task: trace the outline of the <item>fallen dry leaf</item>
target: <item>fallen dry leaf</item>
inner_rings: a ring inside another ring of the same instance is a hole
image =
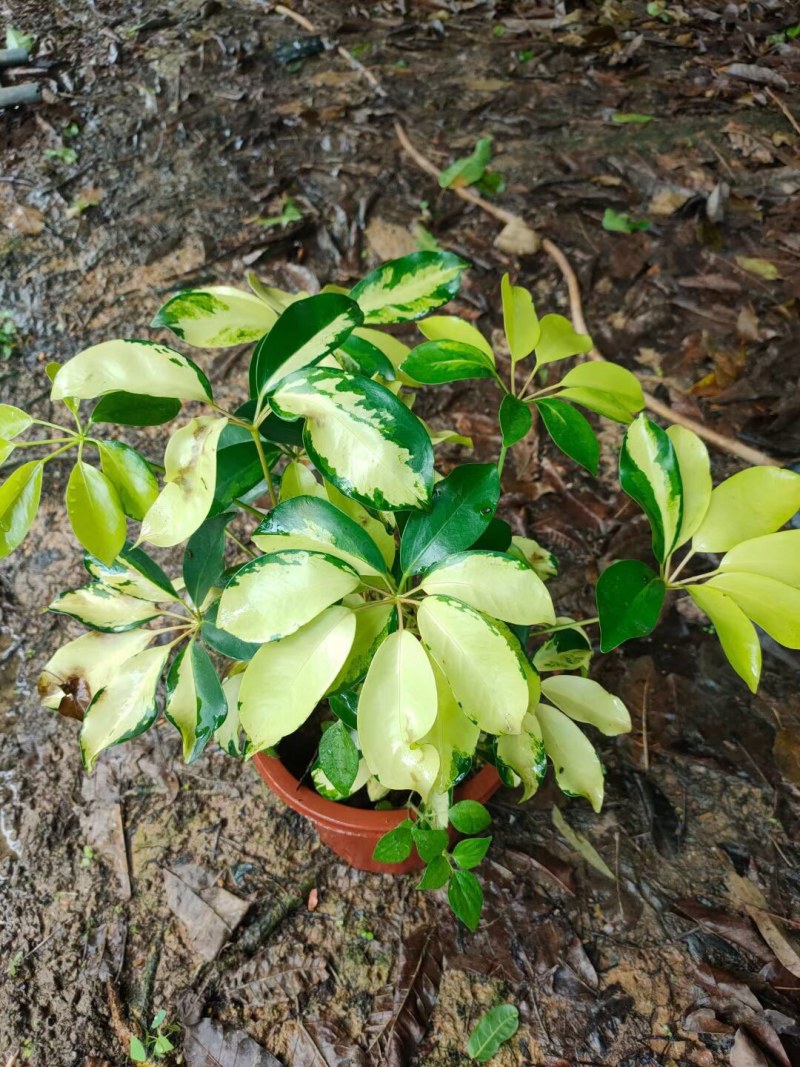
[[[537,233],[521,220],[515,220],[506,224],[495,239],[494,246],[505,253],[515,255],[533,255],[540,249],[541,241]]]
[[[751,881],[740,876],[734,870],[727,873],[727,883],[735,900],[742,905],[765,941],[783,966],[795,977],[800,978],[800,955],[781,930],[778,923],[767,913],[767,902],[759,888]]]
[[[280,1067],[280,1062],[273,1056],[254,1041],[245,1031],[225,1029],[221,1024],[207,1018],[194,1025],[186,1028],[183,1050],[186,1067]]]
[[[189,945],[194,952],[209,961],[215,958],[249,908],[249,902],[240,899],[223,888],[212,885],[213,874],[191,863],[186,863],[172,871],[165,868],[163,874],[168,906],[177,917],[184,928]]]

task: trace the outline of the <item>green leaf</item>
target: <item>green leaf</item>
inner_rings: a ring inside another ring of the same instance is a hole
[[[375,345],[365,338],[352,333],[340,346],[337,356],[344,369],[370,377],[379,375],[389,382],[396,378],[395,367],[387,356]]]
[[[219,605],[219,601],[215,601],[204,613],[201,628],[201,635],[205,643],[213,650],[235,661],[250,661],[261,646],[260,644],[243,641],[216,625]]]
[[[154,1030],[159,1028],[165,1020],[167,1014],[165,1010],[162,1009],[157,1012],[152,1021],[149,1027]]]
[[[252,560],[240,567],[230,579],[220,599],[217,625],[245,642],[267,642],[280,640],[295,632],[327,608],[355,590],[360,583],[359,575],[340,559],[324,553],[292,549],[269,553]]]
[[[636,413],[644,408],[644,396],[641,385],[635,375],[619,365],[601,360],[591,360],[573,367],[560,382],[561,389],[559,396],[563,399],[572,400],[591,410],[623,423],[629,423]]]
[[[448,900],[453,911],[469,930],[474,932],[479,924],[483,903],[483,893],[482,888],[476,877],[470,871],[456,870],[451,873],[448,886]]]
[[[209,416],[203,416],[193,419],[185,426],[173,433],[167,445],[164,458],[165,473],[163,489],[144,517],[140,532],[140,539],[160,547],[172,547],[189,537],[200,525],[207,516],[212,505],[216,480],[217,444],[228,419]]]
[[[728,595],[742,610],[746,615],[778,643],[792,649],[800,649],[800,590],[773,579],[754,574],[726,572],[708,580],[704,588],[710,587]]]
[[[482,862],[491,843],[492,836],[479,838],[470,838],[458,842],[453,851],[453,858],[461,869],[471,869],[477,866]]]
[[[757,692],[762,665],[762,653],[758,634],[752,622],[730,596],[716,589],[705,586],[689,586],[688,592],[699,608],[706,614],[713,624],[725,655],[734,670],[746,683],[751,692]]]
[[[378,510],[394,510],[424,507],[429,501],[433,485],[433,447],[423,424],[385,387],[367,378],[319,367],[312,367],[300,371],[283,381],[271,400],[275,411],[286,417],[301,415],[307,417],[304,439],[307,452],[316,466],[342,493]]]
[[[469,834],[477,834],[488,828],[491,824],[491,815],[484,805],[474,800],[462,800],[451,806],[449,810],[449,821],[460,833]]]
[[[540,321],[540,336],[536,345],[536,361],[537,367],[577,355],[582,355],[591,352],[593,345],[591,337],[585,334],[580,334],[575,331],[570,321],[563,316],[555,314],[548,314]]]
[[[122,391],[148,396],[205,402],[212,397],[211,387],[205,375],[196,364],[165,345],[147,341],[117,340],[102,343],[82,351],[62,366],[56,373],[51,394],[51,400],[91,399]]]
[[[437,710],[437,696],[435,679],[426,654],[418,638],[405,630],[390,634],[377,649],[364,681],[358,706],[358,732],[361,749],[370,769],[384,787],[391,789],[416,790],[425,800],[439,771],[439,757],[435,747],[421,743],[435,721]]]
[[[7,26],[5,38],[6,42],[6,48],[11,49],[15,49],[20,48],[28,52],[32,50],[35,39],[32,35],[26,34],[12,26]]]
[[[504,328],[512,360],[512,364],[527,357],[536,348],[540,338],[540,325],[531,295],[526,289],[511,285],[509,275],[505,274],[502,279],[501,288]]]
[[[570,718],[548,704],[540,703],[535,712],[541,729],[546,752],[553,764],[557,785],[568,795],[582,796],[589,800],[595,812],[599,813],[603,802],[604,784],[603,769],[592,744]]]
[[[651,525],[653,552],[659,561],[664,562],[673,550],[681,527],[683,515],[683,493],[677,457],[670,437],[645,415],[640,415],[626,432],[619,460],[620,483],[623,490],[642,507]]]
[[[689,540],[697,530],[707,513],[712,493],[712,482],[708,452],[704,443],[696,434],[678,425],[672,425],[666,431],[675,451],[682,486],[683,504],[683,512],[681,524],[675,544],[675,548],[679,547]]]
[[[504,1004],[490,1009],[480,1020],[470,1035],[467,1050],[471,1058],[480,1062],[489,1062],[498,1051],[501,1045],[517,1032],[519,1025],[518,1009],[514,1005]]]
[[[78,590],[62,593],[48,606],[48,610],[74,618],[92,629],[110,633],[120,632],[138,627],[158,616],[160,611],[153,602],[142,600],[117,591],[98,581],[89,584]]]
[[[461,273],[469,265],[462,259],[450,252],[415,252],[386,263],[370,273],[350,291],[350,295],[360,306],[365,316],[365,322],[374,324],[403,322],[420,318],[429,311],[446,303],[457,294],[460,287]]]
[[[20,408],[6,404],[0,404],[0,439],[10,440],[27,430],[33,423],[33,418]]]
[[[156,1057],[159,1057],[174,1049],[174,1046],[166,1035],[161,1034],[157,1036],[153,1046],[153,1052]]]
[[[400,863],[407,859],[411,854],[413,846],[412,833],[413,824],[410,820],[406,819],[393,829],[384,834],[378,842],[373,852],[373,860],[384,863]]]
[[[493,517],[479,538],[469,547],[476,550],[508,552],[520,558],[518,554],[511,553],[512,539],[512,531],[510,525],[504,520]]]
[[[228,445],[223,445],[224,431],[218,444],[216,459],[216,471],[214,493],[209,515],[217,515],[229,508],[236,499],[243,499],[248,503],[250,491],[255,491],[254,495],[258,496],[264,480],[263,470],[257,448],[248,434],[248,440]],[[273,468],[280,454],[276,449],[271,449],[267,446],[265,456],[268,467]],[[232,427],[228,424],[226,431]]]
[[[107,748],[137,736],[153,725],[158,715],[156,696],[157,687],[170,651],[169,646],[148,648],[127,660],[107,686],[96,694],[84,717],[80,737],[81,754],[86,770],[91,770],[100,752]]]
[[[542,580],[528,564],[507,554],[472,550],[450,556],[427,571],[419,586],[428,593],[451,597],[493,617],[518,625],[542,625],[555,623],[555,615],[550,595]]]
[[[331,710],[349,730],[357,730],[357,717],[358,693],[354,690],[329,695],[328,702]]]
[[[429,512],[410,515],[403,532],[400,549],[400,561],[403,572],[407,574],[417,573],[453,553],[469,548],[487,528],[497,507],[500,493],[499,475],[495,464],[467,464],[456,468],[435,486]]]
[[[460,342],[474,348],[480,349],[494,364],[495,360],[492,347],[483,335],[475,326],[458,316],[445,316],[430,316],[418,322],[417,326],[421,333],[430,341],[450,340]]]
[[[772,533],[785,524],[800,508],[800,474],[775,467],[757,466],[740,471],[724,481],[713,490],[707,512],[692,540],[692,549],[696,552],[724,552],[744,541]]]
[[[226,527],[233,517],[229,514],[223,514],[206,519],[198,529],[191,535],[184,550],[183,569],[183,576],[187,593],[196,607],[202,606],[210,590],[216,585],[220,585],[223,572],[226,539],[225,535]]]
[[[578,676],[562,674],[542,681],[541,690],[544,697],[575,721],[591,724],[606,736],[614,736],[631,730],[631,722],[629,713],[623,702],[617,697],[609,693],[596,681]]]
[[[463,380],[497,377],[493,361],[483,350],[455,340],[426,341],[412,350],[401,364],[401,370],[417,382],[428,384],[438,384]]]
[[[446,830],[442,829],[420,827],[415,823],[412,829],[412,838],[420,858],[426,863],[430,863],[445,852],[449,845],[449,836]]]
[[[187,764],[198,758],[217,729],[225,720],[228,710],[226,698],[215,669],[207,652],[193,639],[178,655],[172,665],[166,679],[166,695],[165,716],[180,732],[183,742],[183,759]]]
[[[138,1037],[131,1035],[130,1042],[130,1058],[133,1062],[140,1063],[145,1063],[148,1057],[146,1049]]]
[[[121,442],[113,441],[107,441],[99,443],[99,453],[103,472],[116,491],[120,503],[125,514],[136,520],[141,520],[158,495],[158,483],[148,462],[134,449]]]
[[[557,631],[538,648],[533,658],[533,663],[538,672],[563,671],[587,671],[592,657],[592,645],[583,631],[576,627]]]
[[[300,629],[281,640],[262,645],[250,662],[244,673],[239,696],[239,715],[241,724],[248,736],[252,754],[274,746],[283,738],[294,732],[309,718],[345,662],[355,634],[355,616],[351,610],[341,605],[328,608]]]
[[[80,460],[72,468],[66,491],[66,506],[69,519],[76,537],[88,551],[105,563],[111,563],[124,546],[126,532],[126,522],[118,494],[113,484],[103,472]]]
[[[567,402],[554,398],[535,400],[535,405],[551,438],[559,449],[589,471],[592,475],[597,475],[599,459],[599,445],[593,429],[585,417]]]
[[[287,195],[283,201],[281,215],[255,219],[255,224],[268,228],[280,226],[281,229],[285,229],[291,222],[302,220],[302,214],[291,197]]]
[[[217,286],[204,289],[185,289],[169,299],[159,310],[151,323],[152,328],[165,327],[188,344],[202,348],[228,347],[256,341],[269,331],[276,321],[276,313],[256,296],[246,291],[227,286]]]
[[[794,529],[758,537],[741,542],[728,551],[719,563],[719,569],[724,572],[742,572],[760,575],[774,579],[796,588],[800,588],[800,529]]]
[[[42,461],[32,461],[24,464],[15,470],[0,487],[0,558],[4,558],[16,549],[28,533],[38,510],[42,484],[43,465]]]
[[[422,877],[417,885],[417,889],[424,890],[436,890],[442,888],[449,880],[451,868],[445,856],[438,854],[427,866]]]
[[[170,421],[176,417],[181,408],[181,400],[168,397],[142,396],[132,392],[118,391],[104,394],[94,407],[89,420],[89,424],[108,423],[123,425],[146,426],[160,425]]]
[[[460,188],[474,184],[482,178],[487,167],[491,160],[491,153],[492,137],[486,137],[478,140],[473,151],[469,156],[456,160],[439,174],[439,184],[441,188]]]
[[[502,436],[502,445],[507,448],[517,443],[527,435],[532,425],[531,407],[510,394],[505,394],[502,400],[499,411],[499,420]]]
[[[655,628],[664,602],[666,586],[656,573],[644,563],[634,560],[622,560],[614,563],[601,574],[596,587],[596,595],[601,635],[601,650],[606,653],[631,638],[646,636]]]
[[[309,496],[296,496],[279,504],[264,520],[253,534],[254,543],[267,553],[283,547],[300,548],[324,552],[342,559],[361,575],[377,575],[387,573],[386,564],[376,544],[361,526],[327,500]]]
[[[337,721],[323,732],[319,746],[319,764],[327,778],[338,792],[346,796],[350,794],[359,769],[360,755],[347,727],[341,721]]]
[[[363,315],[357,304],[349,297],[334,293],[321,293],[295,302],[284,310],[271,330],[258,345],[253,354],[250,374],[252,395],[262,397],[290,374],[317,362],[336,349],[349,337],[355,327],[363,323]]]
[[[634,220],[631,216],[626,213],[620,213],[611,208],[606,208],[602,220],[602,226],[605,231],[629,234],[640,231],[645,231],[651,229],[651,223],[647,220]]]
[[[524,656],[518,641],[505,626],[452,597],[428,595],[418,609],[417,620],[420,634],[428,650],[443,672],[455,697],[465,714],[483,730],[491,734],[518,733],[528,705],[528,687]]]
[[[646,124],[652,121],[654,116],[638,113],[632,113],[614,112],[611,117],[612,121],[617,124]]]

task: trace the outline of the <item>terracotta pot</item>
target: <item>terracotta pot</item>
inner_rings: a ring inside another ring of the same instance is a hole
[[[356,869],[373,872],[388,873],[399,875],[422,869],[424,865],[415,853],[402,863],[388,864],[373,861],[372,854],[379,839],[408,816],[405,810],[382,811],[355,808],[326,799],[300,783],[284,766],[279,759],[260,753],[252,759],[263,780],[287,805],[313,822],[321,839],[340,857]],[[456,800],[471,799],[484,803],[498,790],[501,784],[495,768],[488,764],[456,790]]]

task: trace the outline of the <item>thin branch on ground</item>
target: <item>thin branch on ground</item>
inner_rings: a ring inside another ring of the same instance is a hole
[[[345,48],[338,44],[335,49],[338,54],[347,61],[352,68],[367,80],[377,95],[385,98],[387,93],[377,78]],[[312,34],[319,34],[317,27],[303,15],[282,4],[276,4],[274,11],[291,19]]]

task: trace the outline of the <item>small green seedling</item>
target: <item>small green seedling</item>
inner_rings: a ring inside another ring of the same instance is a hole
[[[146,1063],[150,1061],[162,1059],[176,1048],[170,1039],[180,1028],[175,1024],[169,1024],[165,1025],[166,1011],[160,1010],[154,1017],[150,1024],[143,1040],[133,1034],[130,1039],[129,1056],[131,1061],[135,1063]]]
[[[509,1004],[501,1004],[489,1010],[479,1021],[471,1033],[467,1047],[469,1057],[478,1062],[489,1062],[499,1050],[502,1044],[509,1040],[517,1032],[519,1025],[519,1015],[516,1006]]]

